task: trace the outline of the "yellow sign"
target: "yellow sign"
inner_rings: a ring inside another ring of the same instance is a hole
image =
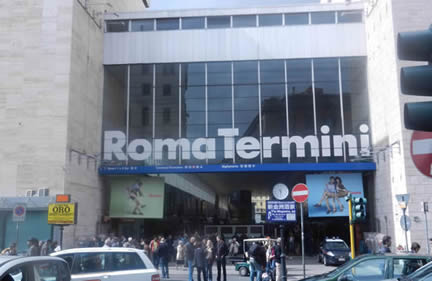
[[[77,210],[77,204],[75,203],[55,203],[53,204],[49,204],[48,209],[48,224],[65,225],[76,224]]]

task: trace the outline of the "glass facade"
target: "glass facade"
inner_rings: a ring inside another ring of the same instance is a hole
[[[258,26],[262,27],[269,26],[284,26],[315,24],[336,24],[336,15],[338,19],[337,23],[345,24],[352,23],[361,23],[363,20],[362,10],[349,10],[347,11],[337,11],[321,12],[299,13],[273,14],[261,14],[213,16],[170,18],[142,19],[124,20],[110,20],[106,21],[106,32],[129,32],[129,20],[131,23],[130,31],[134,32],[141,31],[150,31],[154,30],[154,22],[156,22],[156,30],[175,30],[227,28],[256,27],[258,18]],[[311,21],[308,20],[311,16]],[[207,27],[205,23],[207,20]]]
[[[106,66],[105,70],[109,78],[105,83],[104,114],[104,131],[116,130],[124,132],[128,143],[136,139],[146,139],[152,146],[151,156],[145,160],[144,165],[245,163],[330,162],[349,161],[348,146],[340,149],[346,152],[341,154],[333,151],[328,155],[323,151],[329,146],[316,147],[309,140],[300,145],[294,140],[300,138],[303,142],[309,135],[321,141],[326,137],[338,135],[341,139],[348,134],[358,139],[354,144],[360,152],[360,126],[369,122],[365,57],[348,57],[343,58],[333,58],[220,62],[145,64],[122,66]],[[185,138],[190,145],[175,144],[176,151],[169,151],[169,145],[158,146],[154,141],[170,139],[176,141]],[[230,142],[221,129],[235,132],[234,141]],[[128,150],[129,154],[142,153],[142,150]],[[204,143],[200,146],[194,146],[195,141]],[[227,146],[231,146],[233,153],[227,152]],[[334,146],[332,137],[328,145]],[[245,152],[239,155],[239,150]]]

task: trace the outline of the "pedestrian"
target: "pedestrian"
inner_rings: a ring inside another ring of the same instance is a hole
[[[159,269],[159,259],[157,253],[157,252],[159,245],[159,241],[156,235],[150,243],[151,255],[153,263],[156,269]]]
[[[189,241],[185,246],[185,255],[188,267],[188,279],[189,281],[193,281],[193,276],[194,262],[195,248],[194,243],[195,245],[195,238],[196,237],[192,236]]]
[[[201,281],[201,274],[203,277],[203,281],[207,281],[206,268],[206,254],[205,249],[202,244],[198,239],[195,243],[194,260],[194,264],[197,270],[197,281]]]
[[[129,237],[126,242],[125,242],[121,245],[126,248],[134,248],[133,243],[133,238],[131,237]]]
[[[143,249],[144,253],[148,256],[146,257],[150,257],[150,247],[149,243],[148,243],[145,241],[143,241]]]
[[[217,263],[217,281],[221,281],[221,270],[223,274],[223,281],[226,281],[226,256],[228,253],[228,248],[225,243],[222,236],[218,235],[216,238],[217,241],[216,246],[215,258]]]
[[[53,241],[51,248],[52,253],[53,252],[56,252],[61,251],[61,247],[60,243],[59,245],[57,241]]]
[[[161,238],[160,240],[160,244],[158,248],[157,254],[159,258],[160,262],[159,263],[161,267],[162,274],[162,278],[169,278],[169,270],[168,265],[170,253],[170,249],[168,244],[165,239],[166,238]]]
[[[256,281],[261,281],[261,279],[266,262],[266,252],[265,250],[260,243],[254,242],[253,244],[248,251],[249,262],[250,268],[250,281],[254,281],[256,275]]]
[[[27,242],[28,248],[26,256],[38,256],[40,255],[39,242],[36,238],[30,238]]]
[[[413,242],[411,246],[411,253],[418,253],[421,247],[419,244],[420,243],[414,242]]]
[[[391,245],[391,237],[386,235],[386,236],[383,237],[382,242],[382,246],[379,250],[379,253],[383,253],[381,254],[387,253],[391,253],[390,247]]]
[[[234,256],[238,254],[240,245],[236,238],[237,237],[233,237],[230,244],[229,249],[230,256]]]
[[[40,250],[40,251],[41,256],[49,256],[52,252],[52,242],[51,240],[47,240],[42,246]]]
[[[289,253],[294,255],[295,251],[295,240],[294,236],[292,232],[290,232],[289,239],[288,238]]]
[[[177,270],[179,266],[180,264],[180,266],[184,264],[185,252],[185,247],[183,241],[180,240],[178,243],[177,247],[176,258],[176,268]]]
[[[212,268],[214,260],[214,247],[213,242],[209,239],[206,244],[206,262],[207,260],[206,267],[206,271],[207,279],[208,281],[212,281]]]
[[[273,244],[269,237],[268,240],[266,242],[266,271],[269,275],[271,273],[274,267],[275,260],[274,262],[275,254]]]
[[[282,275],[281,256],[282,252],[281,243],[281,237],[277,238],[276,244],[274,248],[274,256],[276,272],[276,281],[281,281],[282,279]]]
[[[12,256],[17,255],[17,251],[16,244],[14,241],[13,243],[11,243],[9,247],[2,250],[0,254],[3,255],[7,255]]]
[[[104,243],[103,248],[110,248],[112,244],[111,237],[110,239],[109,237],[105,239]]]

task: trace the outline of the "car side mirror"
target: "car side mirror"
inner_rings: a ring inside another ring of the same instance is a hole
[[[338,281],[355,281],[355,280],[352,274],[344,274],[340,276],[337,280]]]

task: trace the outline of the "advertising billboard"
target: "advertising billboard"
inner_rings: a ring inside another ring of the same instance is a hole
[[[306,182],[309,189],[308,208],[309,217],[335,217],[348,216],[348,202],[345,201],[345,197],[349,192],[355,197],[364,197],[362,177],[361,173],[348,173],[346,174],[314,174],[306,175]]]
[[[110,202],[110,217],[117,218],[163,218],[164,202],[164,179],[159,177],[135,176],[120,176],[109,178],[111,191]]]
[[[48,205],[48,224],[61,225],[67,225],[76,224],[77,214],[77,204],[75,203],[54,203]]]

